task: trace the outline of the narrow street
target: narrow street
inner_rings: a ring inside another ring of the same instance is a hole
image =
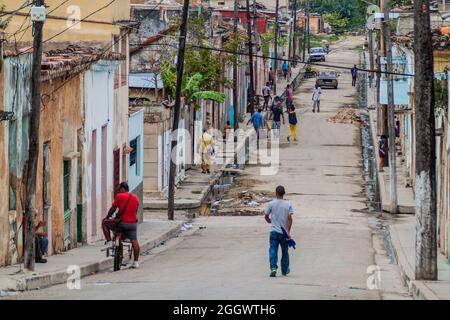
[[[202,217],[194,220],[192,232],[171,240],[143,257],[140,269],[115,272],[105,272],[82,279],[82,290],[69,290],[63,285],[17,295],[10,298],[48,299],[288,299],[383,299],[381,290],[367,288],[368,268],[376,264],[373,234],[370,224],[374,214],[368,213],[361,170],[360,130],[356,125],[332,123],[326,121],[336,114],[340,107],[356,104],[356,89],[351,86],[351,76],[347,70],[340,70],[339,90],[323,89],[321,113],[312,113],[311,97],[315,79],[307,79],[296,92],[295,103],[299,120],[299,142],[290,142],[286,140],[288,125],[282,127],[280,146],[280,168],[277,176],[260,176],[258,167],[247,167],[240,179],[246,180],[254,191],[273,192],[277,185],[284,185],[287,192],[286,198],[292,203],[295,211],[292,235],[298,245],[296,250],[290,250],[291,260],[291,274],[285,278],[278,274],[276,278],[269,278],[268,255],[268,240],[269,226],[262,216],[252,217]],[[359,62],[359,54],[354,48],[363,42],[363,36],[340,42],[333,46],[326,63],[350,67]],[[398,275],[392,274],[389,281],[395,282],[399,297],[403,291],[398,284]]]

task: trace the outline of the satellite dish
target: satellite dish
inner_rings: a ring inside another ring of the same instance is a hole
[[[379,7],[376,5],[370,5],[367,9],[367,14],[370,15],[374,15],[376,13],[380,13],[381,11],[380,7]]]

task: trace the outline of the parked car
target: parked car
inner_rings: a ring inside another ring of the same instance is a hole
[[[320,86],[321,87],[331,87],[335,89],[339,88],[338,87],[338,79],[339,75],[337,71],[333,70],[324,70],[318,72],[317,77],[316,84]]]
[[[309,57],[309,61],[312,62],[317,61],[321,61],[325,62],[326,60],[326,51],[321,47],[317,47],[315,48],[311,48],[310,50]]]

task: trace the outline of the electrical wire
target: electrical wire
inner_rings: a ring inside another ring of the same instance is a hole
[[[78,73],[74,75],[69,77],[64,81],[56,88],[49,93],[41,96],[41,102],[45,95],[46,96],[50,98],[67,83],[76,76],[78,75]],[[123,39],[123,38],[127,36],[132,32],[130,31],[129,31],[120,36],[108,46],[104,48],[104,49],[100,55],[104,55],[107,52]],[[98,61],[93,61],[88,63],[87,63],[85,67],[81,70],[86,70],[90,68],[93,64],[97,62]],[[164,0],[160,0],[155,6],[149,10],[153,10],[157,8]],[[111,3],[115,1],[116,0],[113,0]]]
[[[80,23],[84,21],[95,14],[107,8],[117,1],[118,0],[113,0],[109,2],[109,3],[102,7],[92,12],[83,18],[77,21],[70,26],[66,28],[54,35],[42,41],[42,44],[46,43],[61,35]],[[17,54],[17,56],[28,53],[33,49],[29,48]]]
[[[24,29],[22,29],[23,25],[22,23],[22,25],[19,29],[19,30],[7,37],[8,39],[8,40],[12,37],[19,33],[23,32],[21,38],[22,40],[23,36],[25,33],[32,25],[30,24]],[[49,15],[58,9],[66,3],[72,0],[64,0],[63,2],[49,12],[48,13],[47,15]],[[30,8],[30,12],[28,14],[26,19],[30,17],[31,10]],[[31,20],[30,21],[31,23]]]
[[[13,11],[8,13],[4,13],[0,14],[0,18],[5,17],[3,16],[12,15],[6,20],[9,20],[18,12],[23,9],[29,6],[32,6],[33,4],[33,0],[31,3],[27,3],[31,1],[30,0],[26,0],[20,7],[14,10]]]

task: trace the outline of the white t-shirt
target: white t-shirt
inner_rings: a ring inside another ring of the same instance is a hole
[[[266,209],[265,214],[271,216],[271,232],[274,231],[280,234],[283,234],[282,227],[287,231],[289,215],[293,215],[294,213],[293,209],[291,205],[288,201],[280,199],[276,199],[269,202]]]
[[[319,87],[314,89],[313,97],[313,101],[320,101],[321,95],[321,88]]]

